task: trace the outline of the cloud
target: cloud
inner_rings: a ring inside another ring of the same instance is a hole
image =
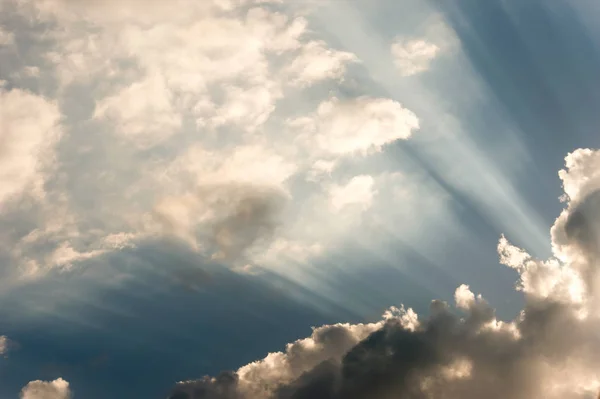
[[[348,218],[337,223],[334,213],[352,208],[370,209],[379,182],[361,178],[342,180],[334,173],[343,161],[374,155],[396,140],[408,140],[419,127],[418,116],[394,100],[373,96],[365,86],[358,97],[340,98],[316,85],[345,81],[349,65],[360,61],[354,54],[334,47],[312,30],[310,14],[290,2],[253,0],[177,0],[169,5],[157,0],[144,1],[6,0],[2,2],[9,19],[29,21],[15,31],[17,50],[27,50],[34,41],[37,56],[25,59],[13,73],[7,70],[8,88],[33,81],[22,76],[35,76],[36,87],[55,96],[52,100],[19,89],[1,90],[0,99],[11,106],[2,108],[4,119],[12,124],[0,134],[10,135],[10,152],[0,154],[0,260],[4,266],[1,274],[28,280],[90,264],[97,257],[154,240],[179,240],[202,255],[234,267],[281,262],[284,252],[301,263],[323,254],[351,230]],[[24,128],[33,129],[26,135],[15,135]],[[35,107],[37,113],[22,113]],[[317,228],[319,237],[309,237]]]
[[[173,134],[182,125],[182,118],[175,110],[171,93],[167,88],[163,76],[156,74],[147,77],[143,80],[135,83],[113,95],[105,98],[98,102],[94,114],[94,118],[105,118],[113,122],[117,132],[125,137],[138,142],[141,146],[146,147],[156,144]]]
[[[347,324],[341,324],[331,325],[315,328],[311,336],[287,345],[285,352],[277,352],[269,354],[265,359],[249,364],[241,368],[235,373],[227,373],[215,378],[206,377],[202,380],[179,383],[172,398],[194,398],[198,397],[221,398],[243,398],[247,397],[260,398],[266,397],[279,385],[297,379],[306,371],[316,367],[324,361],[331,359],[339,360],[347,351],[382,325],[381,323],[351,325]],[[201,396],[208,392],[213,392],[213,396]]]
[[[159,203],[155,210],[155,215],[161,231],[170,233],[190,243],[192,247],[210,252],[215,260],[237,260],[249,248],[259,240],[271,237],[279,223],[278,219],[286,200],[284,193],[273,188],[238,184],[200,186],[196,193],[177,197],[168,198]]]
[[[62,135],[62,129],[60,125],[61,114],[56,104],[32,93],[18,89],[6,90],[0,87],[0,192],[0,213],[3,209],[3,203],[21,194],[25,191],[37,197],[43,197],[45,179],[53,166],[54,156],[54,147]]]
[[[354,54],[347,52],[329,49],[323,41],[312,41],[304,45],[299,56],[295,58],[286,71],[292,78],[292,83],[301,86],[307,86],[319,81],[326,79],[339,79],[343,77],[346,68],[346,64],[350,62],[357,62],[358,60]]]
[[[412,76],[427,71],[440,50],[438,46],[424,39],[413,39],[399,38],[391,45],[391,52],[396,66],[403,76]]]
[[[68,382],[61,378],[47,382],[38,380],[29,382],[22,390],[20,394],[20,399],[67,399],[71,398],[71,393]]]
[[[266,249],[262,248],[254,253],[252,257],[256,263],[264,265],[274,265],[289,264],[290,261],[298,263],[305,263],[323,254],[325,246],[317,241],[308,241],[288,239],[283,237],[279,237],[271,242]]]
[[[352,178],[345,185],[332,187],[329,192],[331,205],[336,212],[340,211],[348,206],[357,205],[363,209],[368,209],[372,204],[374,193],[374,178],[368,175],[360,175]]]
[[[230,399],[296,399],[309,398],[332,399],[387,398],[394,397],[463,399],[487,397],[502,398],[595,399],[600,388],[600,362],[596,354],[600,341],[597,331],[600,327],[600,270],[598,266],[598,236],[596,227],[600,225],[600,200],[596,191],[586,189],[600,184],[600,177],[592,167],[600,156],[600,151],[585,151],[567,156],[567,169],[561,172],[561,178],[573,196],[552,228],[555,257],[539,261],[512,244],[503,236],[498,243],[499,260],[519,273],[518,289],[524,293],[525,305],[518,317],[508,322],[498,320],[492,307],[481,295],[475,295],[467,285],[461,285],[455,292],[455,308],[442,301],[432,301],[428,317],[421,319],[412,309],[391,308],[379,322],[366,325],[339,324],[317,328],[309,338],[288,345],[285,351],[273,353],[261,360],[214,378],[209,377],[177,384],[171,397],[181,399],[209,398]]]
[[[356,98],[343,100],[334,97],[321,103],[313,116],[297,118],[289,121],[290,126],[300,129],[302,133],[301,139],[307,145],[316,146],[324,155],[335,156],[341,156],[359,154],[365,155],[373,151],[380,151],[383,146],[398,140],[408,139],[419,126],[419,121],[416,115],[396,101],[383,98],[373,98],[364,96]]]
[[[10,46],[14,44],[15,37],[13,32],[6,31],[1,25],[0,28],[0,48],[6,46]]]
[[[0,356],[7,356],[8,353],[11,348],[15,343],[12,341],[6,336],[1,334],[0,339]]]

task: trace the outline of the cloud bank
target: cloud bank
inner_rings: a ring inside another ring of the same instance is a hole
[[[503,235],[497,245],[501,263],[517,271],[519,279],[516,289],[524,293],[525,305],[518,317],[509,322],[498,320],[492,306],[480,295],[475,295],[467,285],[456,288],[454,306],[440,301],[432,301],[429,315],[422,319],[410,309],[390,308],[380,322],[369,324],[337,324],[316,328],[311,336],[288,345],[284,352],[271,353],[263,359],[218,376],[177,383],[170,399],[285,399],[318,398],[322,399],[397,398],[522,398],[575,399],[596,398],[600,387],[600,361],[596,353],[600,345],[600,268],[600,204],[598,164],[600,160],[600,151],[581,149],[567,155],[566,168],[559,173],[564,185],[567,205],[552,228],[553,257],[546,260],[533,259],[526,251],[514,246]]]

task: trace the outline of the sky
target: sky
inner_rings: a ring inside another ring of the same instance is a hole
[[[600,387],[600,261],[600,4],[592,0],[119,0],[0,0],[0,399],[154,399],[450,399],[493,398],[596,399]]]

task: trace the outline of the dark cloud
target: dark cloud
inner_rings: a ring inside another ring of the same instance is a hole
[[[571,243],[580,246],[585,253],[589,254],[600,255],[599,247],[600,243],[600,190],[591,193],[584,198],[570,213],[564,228],[566,236]]]

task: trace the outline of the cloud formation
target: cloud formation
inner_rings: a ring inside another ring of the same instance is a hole
[[[374,186],[374,179],[368,175],[353,176],[346,184],[341,186],[335,186],[330,189],[330,197],[331,205],[336,212],[339,211],[348,206],[357,205],[367,210],[372,204],[374,193],[373,184]]]
[[[20,394],[20,399],[69,399],[72,397],[70,388],[68,382],[61,378],[48,382],[39,380],[29,382],[22,390]]]
[[[430,42],[424,39],[407,39],[399,38],[391,45],[391,51],[395,64],[402,76],[412,76],[423,72],[429,69],[431,63],[438,53],[440,49],[437,45]]]
[[[397,102],[390,99],[380,98],[372,98],[364,96],[348,100],[341,100],[335,97],[321,103],[313,116],[299,118],[289,121],[290,126],[302,129],[302,138],[311,142],[316,142],[318,149],[322,151],[325,156],[341,156],[357,154],[365,155],[373,151],[380,151],[383,146],[397,140],[408,139],[419,127],[419,122],[417,116]]]
[[[340,159],[361,159],[379,152],[393,141],[409,139],[420,127],[417,116],[394,99],[372,96],[366,88],[353,98],[319,90],[307,95],[319,83],[344,81],[348,64],[362,62],[353,54],[331,46],[310,29],[310,12],[280,1],[249,0],[207,1],[178,0],[168,6],[160,1],[3,0],[0,4],[8,19],[29,22],[2,27],[0,40],[24,52],[32,41],[36,43],[36,56],[2,78],[8,81],[0,93],[3,126],[0,141],[11,144],[0,147],[0,258],[6,266],[2,273],[17,278],[37,278],[52,270],[65,271],[105,254],[150,240],[178,239],[205,255],[232,266],[269,261],[277,248],[294,247],[300,257],[323,252],[324,245],[301,233],[313,229],[325,213],[335,214],[326,192],[345,183],[332,174]],[[346,191],[345,203],[372,203],[378,179],[364,175],[371,183],[361,191]],[[26,80],[40,91],[35,93],[18,88]],[[305,99],[302,107],[290,107],[287,99]],[[306,212],[305,202],[310,200],[312,212]],[[329,233],[342,235],[343,227]]]
[[[567,156],[565,169],[560,172],[568,199],[567,206],[552,228],[554,256],[547,260],[534,259],[525,251],[513,245],[503,236],[498,243],[500,262],[519,273],[518,289],[524,293],[525,305],[518,317],[509,322],[498,320],[492,306],[480,295],[475,295],[468,286],[462,285],[455,290],[455,308],[441,301],[432,301],[429,315],[423,319],[410,309],[391,308],[378,323],[364,325],[339,324],[317,328],[309,338],[289,344],[284,352],[271,353],[264,359],[216,377],[178,383],[171,399],[217,398],[222,399],[300,399],[304,398],[343,399],[407,397],[412,398],[505,398],[592,399],[597,397],[600,386],[600,362],[596,354],[600,341],[598,333],[600,326],[600,271],[598,267],[600,236],[600,203],[598,191],[600,176],[594,167],[600,159],[600,151],[579,150]]]
[[[20,89],[5,90],[0,84],[0,212],[5,205],[5,202],[27,191],[37,197],[42,197],[44,193],[44,183],[53,166],[54,156],[54,147],[61,137],[62,131],[60,124],[61,115],[56,103],[34,94]]]

